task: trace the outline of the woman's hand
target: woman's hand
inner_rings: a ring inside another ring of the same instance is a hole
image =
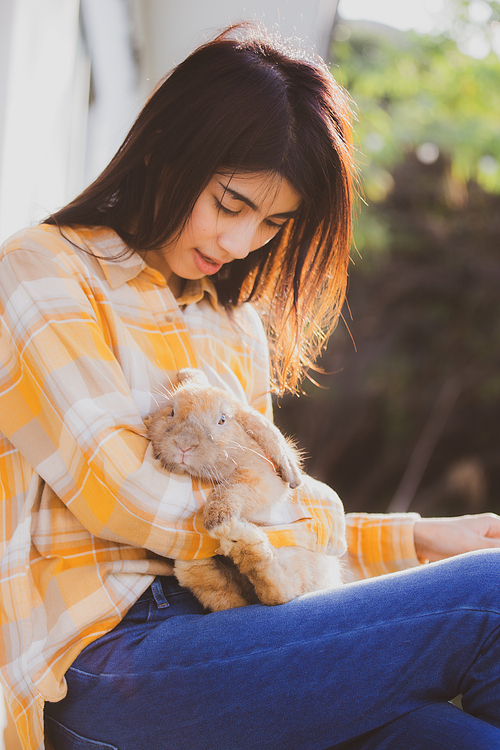
[[[493,513],[483,513],[485,514],[458,516],[460,517],[420,519],[416,521],[414,529],[414,541],[418,558],[422,561],[435,561],[479,549],[494,548],[500,548],[500,516]]]

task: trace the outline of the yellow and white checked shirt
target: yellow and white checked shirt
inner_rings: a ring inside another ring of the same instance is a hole
[[[2,495],[0,585],[0,655],[2,684],[25,750],[43,749],[43,701],[58,701],[66,695],[65,672],[85,645],[112,629],[156,575],[173,571],[168,558],[201,558],[213,555],[217,545],[204,531],[201,513],[209,485],[165,472],[152,455],[142,418],[157,409],[180,367],[202,367],[212,384],[223,387],[271,418],[267,343],[259,318],[251,305],[242,305],[230,319],[218,303],[214,288],[207,279],[188,283],[182,298],[175,300],[161,273],[147,266],[139,255],[112,262],[125,246],[112,230],[100,228],[64,228],[64,238],[55,226],[42,225],[13,236],[0,249],[0,482]],[[293,497],[270,516],[265,531],[275,546],[299,545],[344,554],[346,520],[352,576],[365,577],[417,565],[413,543],[413,516],[347,515],[335,493],[309,478]]]

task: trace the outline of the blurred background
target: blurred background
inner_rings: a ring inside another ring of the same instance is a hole
[[[275,418],[289,433],[298,435],[309,456],[308,471],[337,489],[347,510],[382,511],[416,511],[426,516],[500,510],[500,3],[481,0],[435,0],[431,3],[340,1],[333,30],[330,57],[333,73],[349,91],[355,103],[355,142],[361,179],[348,296],[349,304],[322,360],[325,375],[315,378],[322,388],[307,384],[302,399],[283,399]]]
[[[276,422],[305,449],[307,471],[337,489],[348,511],[417,511],[426,516],[500,510],[500,3],[489,0],[266,0],[265,4],[248,0],[54,0],[0,0],[0,240],[68,202],[99,173],[113,155],[151,90],[168,70],[219,28],[242,19],[259,20],[286,36],[294,36],[329,60],[334,75],[352,94],[359,183],[348,304],[319,366],[299,398],[285,397],[275,401]]]
[[[0,238],[37,221],[72,198],[101,171],[118,147],[137,113],[160,78],[193,48],[228,23],[243,19],[259,20],[286,36],[294,36],[329,60],[334,75],[351,93],[355,118],[355,143],[359,176],[355,235],[350,276],[349,307],[320,364],[324,374],[312,375],[319,385],[306,382],[301,398],[282,397],[276,404],[276,421],[306,449],[308,471],[338,489],[348,510],[416,510],[427,516],[500,509],[500,355],[500,260],[500,3],[492,0],[419,0],[267,0],[265,4],[241,0],[184,1],[160,0],[1,0],[0,11]]]

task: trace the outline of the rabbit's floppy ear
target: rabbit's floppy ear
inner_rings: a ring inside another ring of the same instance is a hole
[[[293,446],[269,420],[254,409],[241,407],[236,414],[237,420],[252,439],[256,441],[268,458],[272,460],[282,478],[292,488],[298,487],[302,482],[298,453]]]
[[[208,380],[204,372],[198,369],[192,368],[184,368],[179,370],[177,374],[179,382],[179,384],[184,384],[190,382],[198,384],[204,386],[208,386],[209,384]]]

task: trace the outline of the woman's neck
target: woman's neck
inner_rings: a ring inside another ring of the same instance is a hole
[[[184,288],[185,280],[173,273],[164,257],[155,251],[148,251],[144,256],[144,260],[148,265],[161,273],[164,277],[173,294],[176,298],[180,297]]]

